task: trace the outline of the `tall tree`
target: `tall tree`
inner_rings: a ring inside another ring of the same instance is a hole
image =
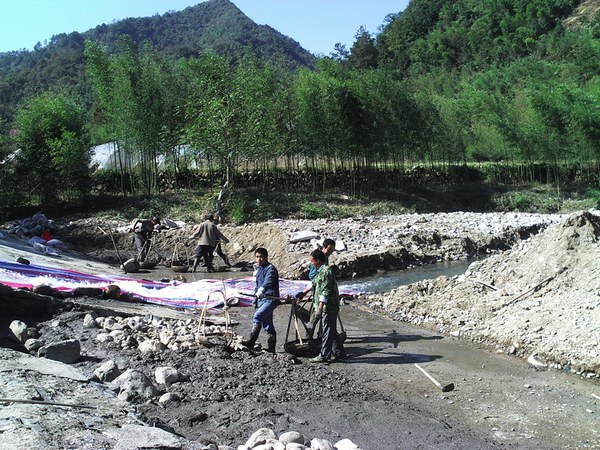
[[[91,156],[88,135],[86,131],[81,108],[71,99],[62,94],[47,92],[39,96],[27,99],[19,107],[16,118],[17,132],[15,139],[20,148],[15,173],[21,180],[30,197],[35,198],[37,195],[43,204],[51,204],[60,199],[79,198],[90,192],[90,164]]]

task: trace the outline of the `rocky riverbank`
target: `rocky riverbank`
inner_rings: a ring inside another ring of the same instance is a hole
[[[374,274],[380,270],[403,269],[433,262],[459,259],[506,250],[519,241],[536,233],[561,219],[561,215],[517,213],[484,213],[457,212],[453,213],[409,214],[334,220],[279,220],[238,226],[226,225],[219,227],[231,242],[223,247],[234,264],[242,265],[253,261],[253,250],[259,246],[267,248],[271,259],[277,266],[282,277],[295,279],[307,274],[308,255],[315,246],[313,236],[321,239],[328,237],[337,240],[340,251],[335,253],[331,260],[338,277],[344,278]],[[57,220],[60,235],[73,249],[118,265],[119,258],[108,235],[102,233],[98,227],[112,231],[123,260],[133,256],[133,236],[126,232],[127,222],[112,219],[87,217]],[[172,257],[176,241],[178,255],[193,255],[196,243],[187,239],[193,224],[187,224],[183,228],[163,230],[154,236],[154,256],[161,255],[167,260]],[[299,234],[307,237],[296,241],[291,238]]]
[[[539,234],[520,242],[511,250],[472,264],[465,275],[453,278],[441,277],[398,288],[386,294],[367,296],[365,300],[375,309],[383,311],[395,319],[433,328],[440,332],[496,347],[500,351],[520,356],[539,366],[566,369],[589,378],[598,378],[600,371],[600,309],[599,305],[600,285],[600,223],[599,210],[574,213]]]
[[[310,448],[370,448],[505,448],[557,448],[566,433],[572,433],[567,448],[592,448],[600,439],[590,431],[595,406],[565,389],[553,389],[547,380],[534,392],[535,380],[526,384],[541,406],[547,396],[566,393],[552,403],[578,405],[567,410],[578,426],[569,426],[561,410],[518,411],[535,418],[516,424],[505,400],[519,397],[523,378],[505,382],[501,392],[492,388],[487,370],[469,371],[453,363],[445,377],[464,372],[455,394],[429,395],[430,386],[411,385],[414,374],[405,370],[415,362],[433,362],[444,373],[437,339],[465,339],[497,348],[510,358],[521,355],[535,368],[568,369],[594,381],[598,374],[599,310],[597,306],[600,220],[595,211],[568,216],[463,213],[393,216],[337,221],[278,221],[221,229],[231,239],[226,251],[241,268],[257,246],[265,246],[284,276],[302,276],[306,269],[306,257],[315,242],[289,239],[297,232],[335,238],[345,248],[330,259],[342,277],[488,253],[493,256],[473,264],[464,276],[424,281],[383,294],[367,295],[353,300],[344,314],[351,339],[348,345],[354,355],[340,369],[311,365],[303,358],[280,352],[276,356],[240,349],[219,326],[201,330],[197,317],[178,319],[150,316],[97,314],[83,304],[67,302],[48,316],[3,315],[2,344],[19,351],[4,349],[0,352],[1,397],[38,401],[37,405],[7,401],[0,418],[1,448],[179,448],[183,449]],[[58,223],[61,238],[68,246],[95,256],[117,259],[110,242],[96,227],[112,227],[118,243],[131,246],[131,234],[119,233],[120,221],[80,218]],[[369,311],[432,329],[437,334],[398,332],[395,324],[363,317],[365,305]],[[155,239],[158,252],[166,252],[189,235],[189,227],[161,231]],[[232,312],[235,334],[245,333],[252,310],[241,308]],[[489,432],[483,415],[487,402],[506,411],[507,419],[493,416],[494,428]],[[39,349],[73,355],[77,346],[77,359],[55,363],[38,357]],[[535,424],[565,420],[557,436]],[[84,271],[89,259],[77,266],[73,255],[52,259]],[[289,310],[278,307],[277,327],[282,331]],[[399,343],[402,347],[399,356],[390,356]],[[14,319],[24,323],[7,330]],[[10,302],[5,291],[3,309]],[[423,342],[435,346],[424,351]],[[102,270],[96,260],[93,270]]]

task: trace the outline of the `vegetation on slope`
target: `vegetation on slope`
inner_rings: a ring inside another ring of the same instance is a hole
[[[124,22],[109,31],[104,24],[91,31],[107,38],[83,43],[87,75],[77,78],[94,103],[84,106],[87,128],[94,143],[115,142],[118,150],[113,169],[95,174],[89,185],[116,192],[154,194],[165,189],[213,187],[224,183],[288,192],[326,192],[334,188],[349,195],[367,198],[382,189],[392,191],[430,182],[439,185],[490,181],[551,183],[560,198],[566,181],[592,186],[598,184],[598,152],[600,148],[600,19],[592,1],[554,0],[453,1],[414,0],[404,12],[390,15],[377,37],[360,28],[350,50],[338,45],[335,54],[318,59],[316,67],[291,71],[276,60],[265,61],[264,41],[249,32],[253,24],[226,0],[212,0],[180,13]],[[0,188],[9,204],[36,200],[13,195],[14,185],[25,184],[21,192],[37,193],[42,179],[33,176],[15,183],[14,164],[2,164]],[[206,30],[196,41],[187,35],[183,41],[166,34],[158,38],[159,29],[185,31],[187,20]],[[15,148],[31,141],[26,134],[36,130],[18,130],[13,139],[5,139],[1,152],[10,156]],[[43,153],[57,147],[75,154],[74,141],[60,141],[42,142],[26,154]],[[70,194],[57,182],[55,198],[64,199]],[[246,52],[246,40],[259,43],[257,52]],[[65,95],[54,91],[44,94],[50,103],[54,96]],[[233,30],[226,41],[224,27]],[[582,10],[594,12],[584,19]],[[146,37],[155,36],[154,45]],[[204,49],[209,44],[218,51]]]

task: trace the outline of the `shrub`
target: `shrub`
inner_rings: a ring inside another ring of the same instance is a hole
[[[587,198],[595,202],[596,206],[600,205],[600,190],[599,190],[592,188],[588,188],[586,191],[586,198]]]
[[[304,218],[309,219],[315,219],[325,217],[326,213],[325,208],[317,206],[317,205],[312,203],[308,201],[304,201],[301,205],[301,211],[304,216]]]
[[[511,205],[512,209],[519,211],[526,211],[530,209],[531,205],[531,201],[530,197],[524,194],[520,193],[515,193],[512,198]]]

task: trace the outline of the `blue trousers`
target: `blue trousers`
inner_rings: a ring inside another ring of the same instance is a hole
[[[267,333],[271,334],[275,332],[275,328],[273,322],[273,313],[278,304],[278,301],[267,299],[263,299],[259,301],[259,306],[255,313],[253,317],[253,323],[261,326]]]

